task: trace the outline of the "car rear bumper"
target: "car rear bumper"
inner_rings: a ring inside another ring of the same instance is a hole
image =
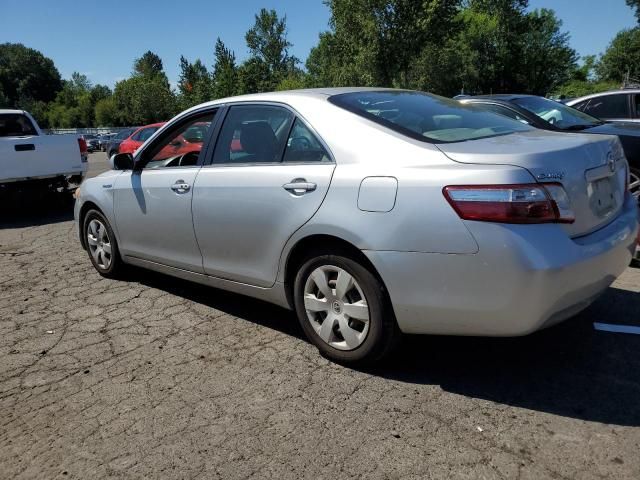
[[[569,238],[559,225],[511,225],[477,222],[465,222],[480,246],[478,254],[456,255],[385,251],[364,251],[385,281],[401,331],[408,333],[495,336],[515,336],[524,335],[569,318],[585,308],[607,288],[628,266],[635,252],[638,230],[637,207],[629,195],[621,214],[607,226],[587,236],[574,239]]]

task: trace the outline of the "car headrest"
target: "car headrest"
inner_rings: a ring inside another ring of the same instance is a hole
[[[253,122],[242,124],[240,130],[240,141],[245,152],[259,156],[259,160],[267,162],[273,161],[276,151],[277,139],[270,125],[266,122]]]

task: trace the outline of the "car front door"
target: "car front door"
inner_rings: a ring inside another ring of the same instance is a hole
[[[136,168],[132,171],[127,171],[117,177],[114,186],[114,210],[121,251],[125,255],[195,272],[202,273],[202,258],[194,233],[191,208],[193,187],[204,157],[204,148],[207,144],[207,135],[199,142],[192,142],[189,147],[175,154],[174,149],[166,147],[183,138],[183,134],[195,124],[205,125],[210,134],[216,111],[207,111],[198,113],[178,123],[154,141],[136,156]]]
[[[220,278],[262,287],[270,287],[275,283],[280,257],[285,244],[292,234],[311,218],[320,206],[327,192],[335,166],[326,148],[319,138],[305,122],[283,106],[247,104],[230,106],[220,130],[211,164],[202,168],[194,186],[193,209],[194,227],[203,258],[204,273]]]

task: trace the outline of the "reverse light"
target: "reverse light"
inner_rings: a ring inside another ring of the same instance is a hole
[[[444,196],[456,212],[462,219],[480,221],[504,223],[529,224],[544,223],[572,223],[575,219],[571,206],[570,200],[562,185],[553,183],[543,184],[483,185],[448,186],[443,189]]]

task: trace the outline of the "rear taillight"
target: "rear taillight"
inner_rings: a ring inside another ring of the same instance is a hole
[[[80,137],[77,139],[81,154],[85,154],[88,153],[88,149],[86,141],[82,138]]]
[[[538,223],[571,223],[575,220],[568,195],[561,184],[517,184],[515,185],[500,185],[448,186],[443,189],[444,196],[462,219],[480,221],[504,223],[533,224]]]

